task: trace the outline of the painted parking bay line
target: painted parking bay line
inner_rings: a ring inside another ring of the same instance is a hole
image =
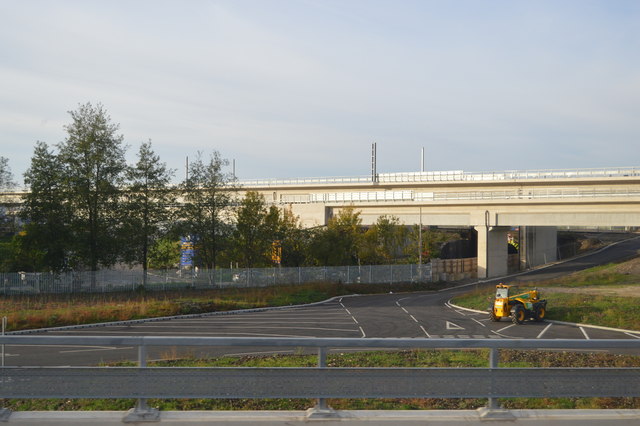
[[[539,339],[543,336],[546,332],[553,324],[551,323],[549,323],[539,334],[536,338]]]
[[[134,347],[129,346],[131,347],[96,347],[87,349],[67,350],[63,351],[59,351],[59,353],[71,353],[92,352],[103,351],[120,350],[124,350],[133,349]]]

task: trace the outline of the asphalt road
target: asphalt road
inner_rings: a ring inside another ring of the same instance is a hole
[[[491,322],[487,314],[471,312],[454,308],[447,302],[456,294],[470,290],[466,287],[437,292],[424,292],[346,297],[313,306],[266,311],[177,319],[130,324],[126,326],[104,326],[62,331],[48,331],[47,335],[124,335],[284,337],[339,337],[360,338],[383,337],[428,338],[476,338],[499,339],[511,338],[550,339],[640,339],[640,332],[623,332],[571,325],[562,325],[549,322],[526,322],[521,325],[514,325],[509,321]],[[136,359],[138,349],[131,347],[22,346],[6,345],[5,350],[5,366],[93,365],[104,362]],[[599,252],[563,263],[502,280],[510,283],[552,278],[597,265],[635,256],[640,248],[640,239],[634,239],[617,244]],[[230,355],[251,355],[276,352],[291,353],[281,348],[248,347],[240,348],[182,348],[158,347],[149,349],[149,359],[167,359],[189,354],[195,357]],[[498,279],[473,285],[494,286]],[[553,310],[553,300],[548,305]]]

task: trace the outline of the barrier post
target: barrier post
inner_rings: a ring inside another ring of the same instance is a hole
[[[127,414],[123,419],[123,423],[150,422],[160,422],[160,413],[158,409],[149,407],[145,398],[138,398],[136,405],[133,409],[129,410]],[[138,364],[140,369],[144,369],[147,368],[146,361],[146,347],[143,343],[138,346]]]
[[[511,412],[500,407],[498,400],[498,398],[493,397],[489,397],[487,406],[478,409],[479,414],[482,419],[509,420],[515,420],[515,416]],[[492,371],[497,369],[499,366],[499,348],[490,348],[489,361],[489,366]],[[491,384],[491,394],[495,394],[500,385],[492,377]]]
[[[322,419],[327,418],[335,418],[340,417],[337,412],[327,405],[326,398],[318,398],[317,401],[316,406],[307,410],[307,418],[311,419],[318,418]],[[326,368],[326,363],[327,347],[319,347],[318,350],[318,368]]]
[[[8,422],[10,416],[12,412],[11,410],[1,407],[0,408],[0,422]],[[5,315],[2,319],[2,336],[4,336],[7,323],[7,318]],[[6,345],[2,344],[2,366],[1,366],[4,370],[5,364],[5,346]]]

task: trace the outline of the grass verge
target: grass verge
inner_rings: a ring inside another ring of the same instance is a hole
[[[329,367],[488,367],[488,350],[405,350],[407,351],[338,353],[328,355],[327,362]],[[607,354],[583,354],[568,352],[556,352],[501,350],[501,367],[624,367],[637,366],[640,360],[639,356]],[[150,406],[164,410],[304,410],[313,406],[315,401],[309,399],[152,399],[147,402]],[[403,398],[393,399],[329,399],[329,405],[335,409],[348,410],[372,409],[475,409],[486,405],[487,401],[482,399]],[[312,367],[317,365],[317,357],[309,355],[274,355],[266,356],[225,357],[210,359],[187,359],[152,362],[148,366],[169,367]],[[504,407],[513,409],[552,408],[564,409],[629,408],[640,408],[640,398],[512,398],[499,400]],[[72,399],[49,399],[45,400],[2,400],[3,407],[13,410],[126,410],[135,406],[135,401],[127,399],[112,400]],[[130,366],[134,363],[121,363],[113,366]]]
[[[557,279],[519,284],[522,290],[537,287],[541,292],[541,297],[548,300],[547,311],[547,319],[589,324],[602,326],[635,330],[640,330],[640,296],[615,295],[616,289],[627,289],[637,286],[640,291],[640,277],[637,273],[619,272],[622,270],[629,269],[628,265],[637,264],[638,259],[628,262],[599,266],[582,271]],[[454,298],[451,302],[461,306],[481,310],[486,310],[491,306],[496,289],[491,286],[474,290]],[[601,294],[595,290],[606,286],[610,294]]]

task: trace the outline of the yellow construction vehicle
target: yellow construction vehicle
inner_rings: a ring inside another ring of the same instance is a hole
[[[517,287],[500,283],[496,287],[496,294],[493,304],[489,307],[491,320],[496,322],[501,320],[501,318],[511,316],[513,324],[521,324],[528,319],[532,319],[535,321],[541,321],[545,318],[547,301],[541,299],[537,289],[519,293]]]

